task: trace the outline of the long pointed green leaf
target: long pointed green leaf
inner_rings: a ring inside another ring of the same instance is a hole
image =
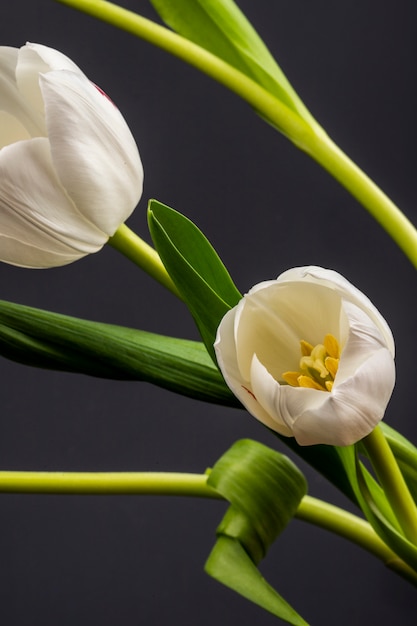
[[[150,200],[148,215],[149,227],[154,244],[167,270],[194,318],[207,349],[216,364],[213,345],[218,325],[227,311],[241,299],[241,295],[235,286],[229,274],[212,246],[198,228],[188,219],[176,211],[154,200]]]
[[[275,96],[289,108],[309,123],[315,122],[260,37],[246,17],[232,0],[177,0],[149,0],[167,25],[184,37],[204,48],[246,75]]]
[[[284,621],[295,626],[306,626],[307,622],[275,591],[263,577],[238,540],[224,536],[219,536],[215,545],[205,565],[205,571],[219,582]]]
[[[229,390],[202,343],[168,337],[129,328],[83,320],[16,304],[0,301],[0,354],[9,359],[32,366],[81,373],[104,378],[146,381],[187,396],[230,406],[241,406]]]
[[[207,483],[231,503],[217,530],[218,539],[206,565],[206,571],[213,577],[282,619],[296,625],[305,624],[304,620],[275,592],[260,574],[256,567],[259,561],[264,558],[269,547],[292,519],[307,488],[304,476],[287,457],[257,442],[249,440],[240,440],[233,445],[216,463],[211,471]]]

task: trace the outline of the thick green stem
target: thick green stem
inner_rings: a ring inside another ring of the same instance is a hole
[[[417,546],[417,507],[412,497],[393,453],[387,441],[381,428],[378,425],[363,441],[372,465],[395,515],[407,539]]]
[[[156,250],[139,237],[123,223],[117,230],[115,234],[109,239],[108,243],[137,265],[152,277],[168,289],[180,299],[180,294],[167,272]]]
[[[207,474],[198,474],[159,472],[42,472],[20,471],[0,471],[0,493],[29,493],[60,494],[121,495],[126,494],[192,496],[214,498],[221,498],[217,491],[207,485]]]
[[[207,484],[208,474],[145,472],[106,472],[102,473],[64,472],[0,471],[0,493],[74,494],[105,495],[157,495],[199,497],[222,499],[221,495]],[[367,522],[339,508],[317,499],[305,495],[299,506],[296,517],[337,534],[355,543],[370,552],[399,574],[417,585],[417,574],[392,552],[379,538]]]
[[[417,586],[417,573],[396,555],[376,534],[368,522],[338,507],[309,496],[305,496],[299,506],[296,517],[334,533],[360,546],[381,560],[388,567]]]
[[[125,9],[101,0],[56,0],[59,2],[80,10],[133,34],[159,47],[192,65],[224,85],[245,100],[261,115],[288,137],[296,146],[305,151],[341,183],[371,214],[383,227],[417,268],[417,230],[394,204],[331,140],[317,122],[310,115],[303,119],[251,79],[206,50],[171,31],[155,23]]]
[[[308,146],[305,151],[335,178],[360,202],[388,233],[417,269],[417,230],[409,220],[378,186],[326,135],[310,136]]]

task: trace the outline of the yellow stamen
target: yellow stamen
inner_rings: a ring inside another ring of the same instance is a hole
[[[323,387],[319,384],[312,378],[308,376],[304,375],[300,375],[298,378],[298,383],[300,387],[316,389],[317,390],[323,391],[325,387]]]
[[[282,376],[285,382],[286,382],[290,385],[295,387],[299,386],[298,383],[298,379],[300,376],[300,372],[295,372],[290,371],[282,373]]]
[[[290,371],[282,373],[283,380],[291,386],[308,388],[331,392],[337,372],[340,358],[340,346],[338,341],[332,334],[327,334],[324,339],[323,344],[318,344],[314,346],[305,340],[300,341],[301,356],[299,364],[300,372]]]
[[[314,347],[313,345],[304,340],[301,340],[300,343],[301,352],[302,356],[310,356],[311,353]]]
[[[327,334],[324,339],[324,344],[326,351],[329,356],[333,358],[338,359],[340,358],[340,347],[339,343],[336,338],[332,335],[331,334]]]
[[[335,378],[338,368],[339,363],[339,359],[328,356],[327,358],[326,356],[324,363],[326,368],[333,379]]]

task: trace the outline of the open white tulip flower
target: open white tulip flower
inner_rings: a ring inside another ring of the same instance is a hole
[[[392,334],[385,320],[366,296],[335,271],[310,266],[291,269],[280,275],[278,279],[261,283],[253,287],[234,308],[225,315],[219,326],[215,346],[218,363],[227,384],[249,412],[268,427],[284,436],[294,437],[300,445],[325,444],[342,446],[354,443],[370,433],[383,417],[395,383],[394,344]]]
[[[37,268],[65,265],[101,248],[133,211],[142,194],[143,170],[136,144],[122,115],[108,97],[67,57],[54,49],[39,44],[28,44],[20,48],[0,47],[0,260],[19,266]]]

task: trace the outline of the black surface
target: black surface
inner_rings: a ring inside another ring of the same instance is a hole
[[[146,199],[155,197],[191,217],[215,245],[241,291],[290,267],[313,263],[338,270],[369,296],[387,319],[396,337],[398,382],[385,419],[416,442],[415,395],[415,270],[373,219],[326,173],[262,121],[234,95],[176,59],[118,30],[48,0],[14,0],[0,3],[0,40],[3,45],[21,46],[28,39],[58,48],[79,64],[90,78],[108,93],[125,115],[137,140],[145,167],[145,194],[128,225],[147,238]],[[0,496],[0,617],[5,626],[114,624],[247,625],[267,626],[277,621],[208,578],[202,570],[225,506],[211,501],[130,497]],[[240,3],[317,119],[346,152],[374,178],[412,220],[416,221],[415,160],[417,94],[415,79],[415,10],[412,1],[319,2],[248,0]],[[203,472],[236,438],[252,437],[285,451],[285,447],[245,412],[205,405],[147,385],[107,381],[30,369],[1,359],[0,467],[4,469],[71,470],[162,470]],[[355,546],[296,520],[276,543],[262,567],[266,576],[312,625],[390,624],[415,625],[416,591]],[[36,272],[0,265],[1,298],[72,315],[193,338],[197,335],[183,306],[111,248],[64,268]],[[310,494],[344,505],[345,500],[314,473],[309,472]],[[154,15],[147,2],[131,0],[122,4],[150,16]]]

